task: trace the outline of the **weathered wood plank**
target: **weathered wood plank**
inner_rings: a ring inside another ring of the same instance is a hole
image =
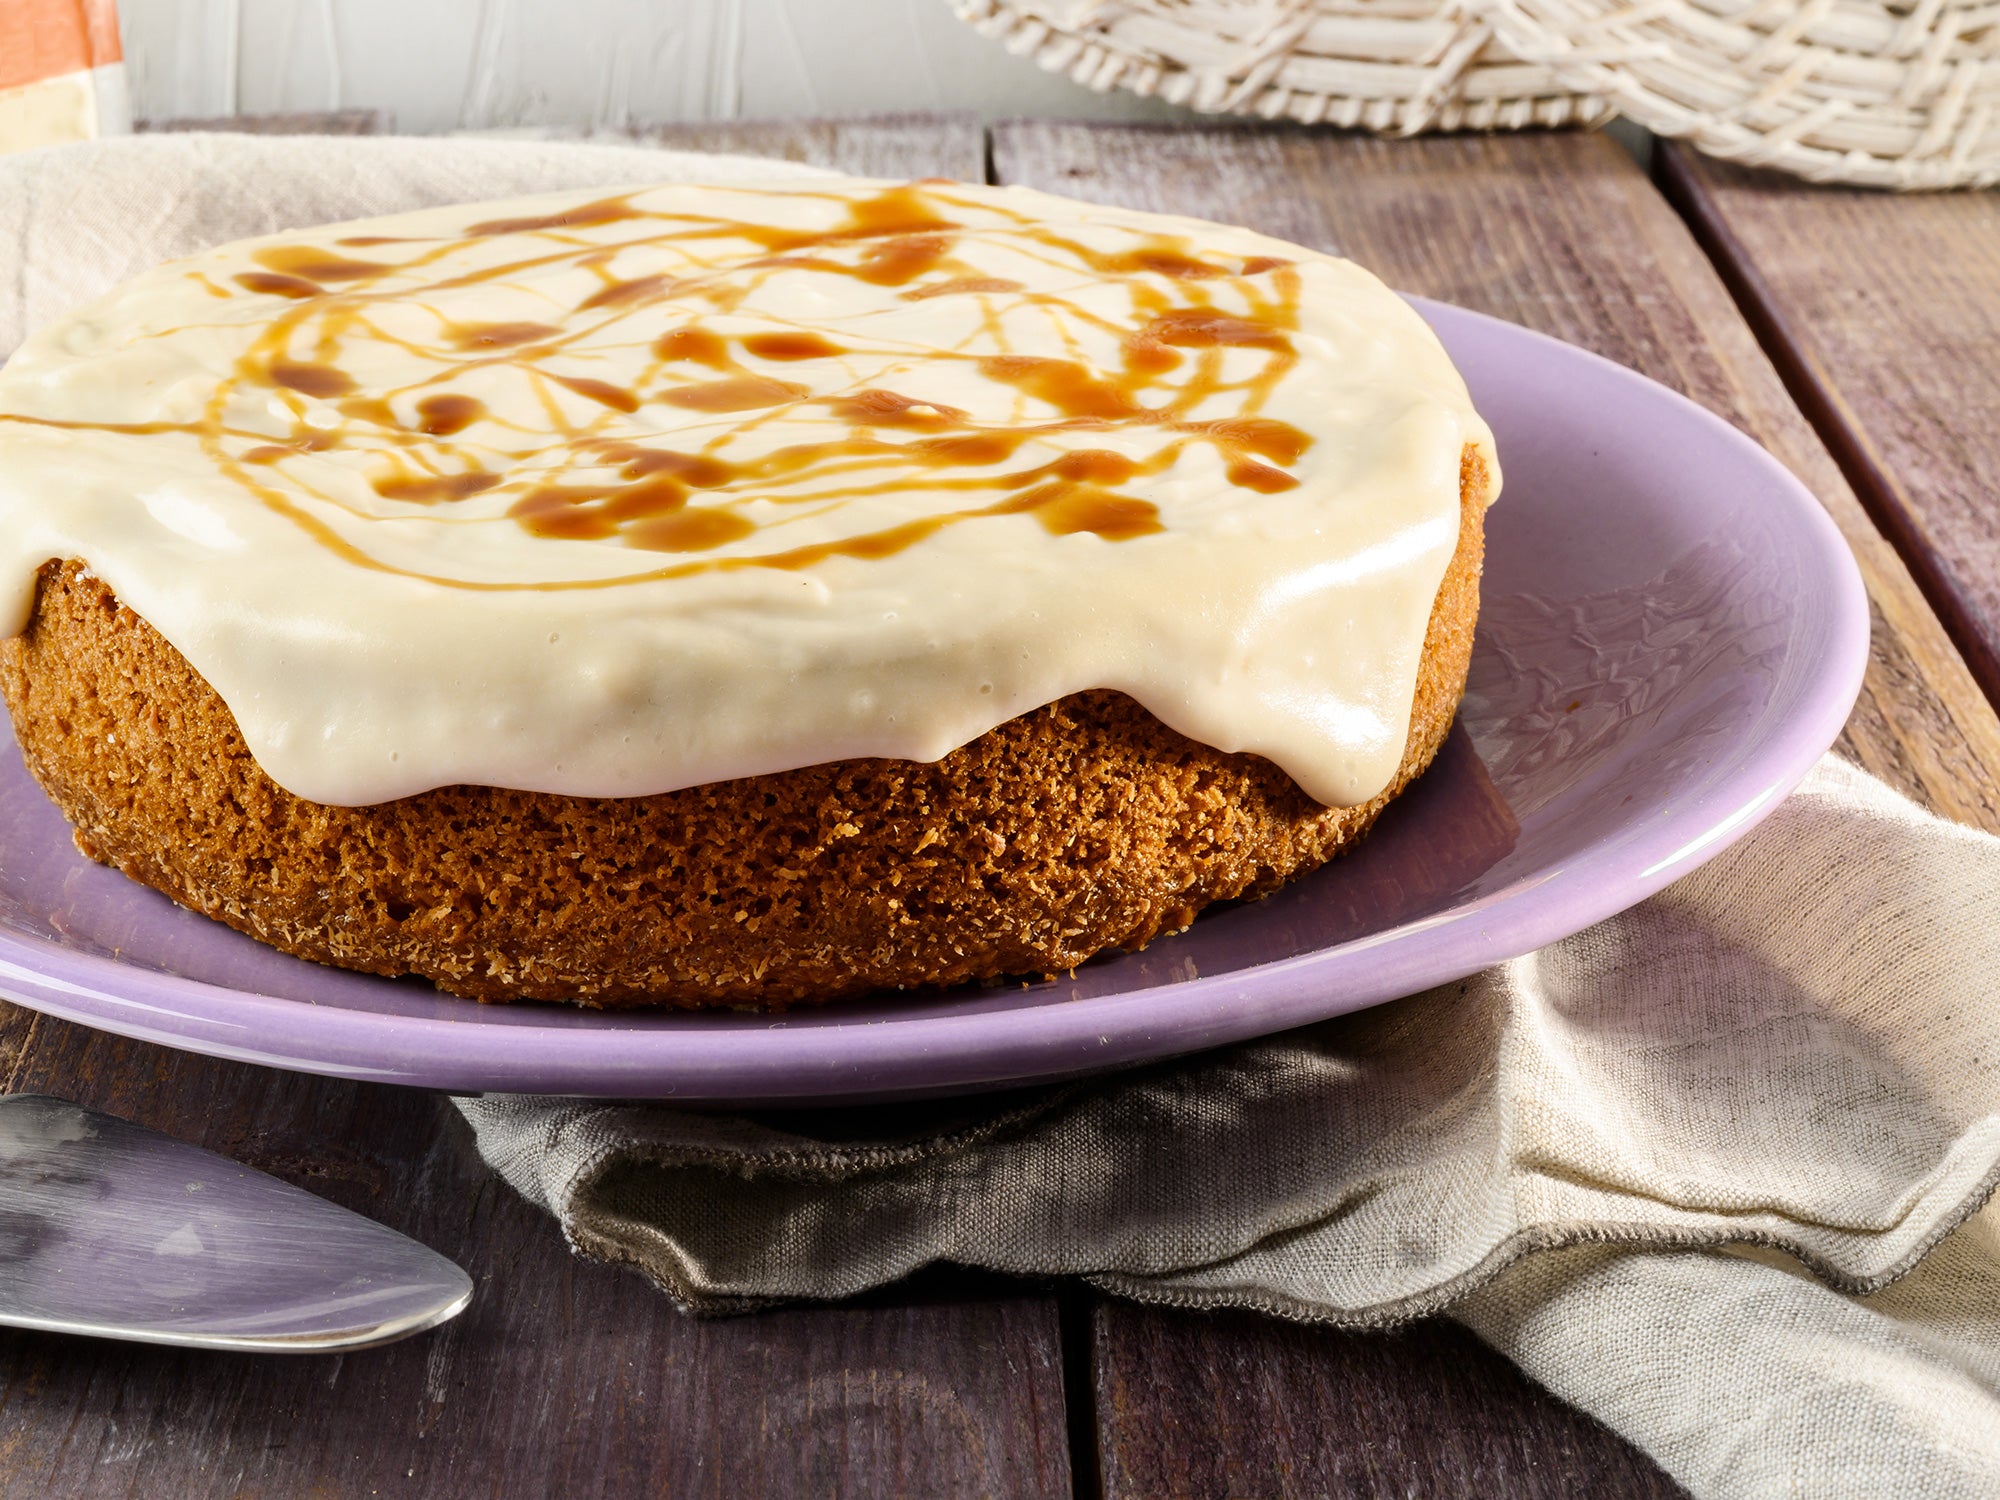
[[[197,118],[174,118],[136,121],[134,128],[137,133],[176,133],[217,131],[246,134],[275,135],[319,134],[324,135],[379,135],[393,130],[393,117],[386,109],[354,108],[332,111]]]
[[[781,158],[866,176],[897,177],[932,175],[984,182],[986,134],[972,116],[905,114],[842,120],[764,120],[701,124],[662,124],[594,134],[591,139],[613,139],[680,149]],[[141,133],[216,131],[257,134],[375,135],[393,130],[393,119],[385,110],[351,109],[312,113],[139,120],[134,128]]]
[[[1670,206],[1617,145],[1599,136],[1456,137],[1394,142],[1302,131],[1078,126],[1014,121],[994,131],[995,177],[1125,205],[1226,219],[1353,256],[1399,287],[1495,314],[1585,346],[1684,392],[1765,443],[1821,497],[1857,551],[1875,608],[1874,654],[1864,692],[1842,742],[1848,754],[1931,805],[1965,821],[2000,829],[2000,725],[1911,579],[1795,406],[1713,269]],[[1652,1464],[1586,1418],[1549,1405],[1496,1356],[1456,1332],[1433,1328],[1392,1342],[1253,1319],[1201,1320],[1170,1312],[1102,1305],[1094,1315],[1095,1399],[1106,1494],[1451,1493],[1676,1494]]]
[[[548,1218],[523,1203],[479,1162],[460,1118],[437,1095],[304,1077],[191,1056],[101,1034],[0,1004],[0,1071],[8,1091],[47,1090],[138,1120],[273,1172],[413,1235],[466,1265],[478,1284],[473,1307],[443,1330],[392,1346],[335,1358],[190,1353],[8,1332],[0,1340],[0,1496],[436,1495],[745,1494],[1069,1496],[1071,1492],[1058,1318],[1053,1297],[989,1279],[941,1275],[863,1303],[709,1323],[685,1319],[636,1275],[576,1260]],[[769,152],[899,176],[983,171],[983,136],[949,122],[674,132],[676,144]]]
[[[478,1284],[473,1307],[437,1333],[345,1357],[243,1357],[10,1333],[0,1343],[0,1496],[488,1494],[1069,1494],[1062,1384],[1051,1298],[960,1276],[858,1304],[713,1322],[684,1319],[638,1276],[575,1259],[546,1217],[520,1200],[479,1163],[464,1125],[440,1096],[315,1079],[184,1055],[7,1009],[0,1018],[0,1055],[10,1059],[6,1089],[56,1091],[196,1141],[288,1179],[427,1242],[465,1264]]]
[[[1535,1500],[1582,1496],[1667,1500],[1685,1493],[1650,1460],[1610,1434],[1591,1418],[1538,1388],[1460,1327],[1431,1321],[1391,1335],[1345,1336],[1243,1314],[1166,1314],[1109,1303],[1096,1324],[1097,1397],[1105,1431],[1102,1470],[1106,1496],[1350,1496],[1473,1495]]]
[[[2000,196],[1990,193],[1907,195],[1815,186],[1702,158],[1677,146],[1660,152],[1660,179],[1732,287],[1802,407],[1885,533],[1895,542],[1989,696],[2000,702],[2000,517],[1991,501],[2000,469],[2000,362]]]
[[[940,176],[975,182],[986,181],[986,132],[971,115],[884,115],[849,121],[747,121],[646,127],[629,132],[635,141],[667,147],[783,158],[870,177]]]

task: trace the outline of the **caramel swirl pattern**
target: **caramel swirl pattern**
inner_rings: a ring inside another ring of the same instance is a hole
[[[153,270],[35,334],[0,374],[0,633],[27,621],[39,566],[81,557],[212,682],[268,775],[310,801],[361,804],[459,781],[583,795],[637,795],[859,755],[931,760],[1018,713],[1088,687],[1121,689],[1193,739],[1268,756],[1324,802],[1365,802],[1399,762],[1429,606],[1456,540],[1460,455],[1491,443],[1445,353],[1412,309],[1352,264],[1239,229],[1072,202],[1023,190],[813,178],[572,192],[407,213],[234,243]]]
[[[222,473],[352,563],[399,571],[299,500],[351,508],[349,474],[366,477],[374,519],[450,506],[455,521],[508,519],[542,540],[615,542],[644,552],[705,555],[620,576],[499,582],[498,587],[589,587],[748,567],[800,569],[830,557],[880,559],[957,523],[1030,514],[1049,532],[1124,541],[1164,529],[1157,505],[1125,487],[1169,472],[1193,444],[1214,449],[1232,485],[1264,494],[1290,488],[1309,435],[1258,413],[1296,358],[1298,274],[1285,258],[1205,255],[1185,238],[1156,233],[1109,253],[1023,213],[969,215],[946,182],[890,186],[861,197],[828,193],[829,227],[801,229],[649,206],[632,192],[545,214],[480,221],[455,238],[364,235],[260,247],[224,282],[194,271],[217,297],[275,304],[266,327],[233,362],[189,430]],[[962,298],[974,308],[949,345],[927,346],[893,323],[886,338],[772,324],[759,295],[782,277],[786,302],[811,304],[815,278],[856,280],[915,305]],[[928,513],[786,546],[787,521],[895,492],[923,495]],[[1112,308],[989,274],[959,254],[966,239],[1071,273]],[[469,289],[532,290],[543,317],[461,322],[455,311]],[[953,364],[995,389],[976,413],[934,395],[935,374]],[[401,354],[411,370],[386,383],[369,378],[375,351]],[[1076,326],[1107,334],[1115,362],[1082,356]],[[803,435],[744,457],[745,438],[777,426]],[[465,262],[499,238],[515,242],[499,261]],[[500,416],[505,405],[531,410],[532,424]],[[462,586],[474,581],[427,570],[427,580]],[[1221,400],[1233,403],[1228,418],[1201,417]]]

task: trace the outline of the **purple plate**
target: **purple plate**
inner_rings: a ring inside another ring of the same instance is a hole
[[[462,1091],[526,1091],[716,1102],[834,1101],[981,1090],[1132,1064],[1303,1025],[1462,976],[1572,933],[1645,897],[1741,837],[1787,793],[1838,734],[1857,693],[1867,654],[1868,605],[1850,551],[1812,495],[1747,437],[1669,390],[1573,347],[1463,310],[1423,303],[1497,433],[1506,491],[1491,517],[1479,638],[1460,722],[1433,770],[1390,809],[1357,852],[1267,900],[1208,913],[1189,932],[1034,986],[895,997],[784,1016],[597,1013],[544,1006],[486,1007],[441,995],[422,982],[375,979],[287,958],[84,860],[10,747],[0,765],[0,994],[49,1013],[149,1041],[290,1069]]]

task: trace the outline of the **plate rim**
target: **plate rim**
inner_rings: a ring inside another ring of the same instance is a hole
[[[1869,656],[1870,605],[1856,559],[1829,512],[1784,464],[1731,423],[1677,391],[1590,350],[1484,313],[1414,296],[1407,298],[1442,333],[1454,323],[1504,339],[1525,339],[1586,362],[1607,380],[1637,384],[1711,428],[1719,445],[1752,471],[1761,469],[1790,504],[1787,528],[1832,591],[1818,672],[1828,685],[1770,730],[1705,795],[1731,805],[1691,841],[1685,819],[1657,829],[1640,823],[1589,846],[1530,889],[1544,893],[1496,938],[1483,915],[1520,903],[1518,885],[1348,942],[1209,976],[1166,980],[1108,994],[986,1012],[863,1019],[795,1027],[785,1015],[770,1016],[754,1065],[742,1058],[752,1026],[707,1032],[615,1024],[621,1012],[600,1012],[607,1024],[537,1024],[513,1012],[506,1024],[478,1024],[479,1009],[460,1017],[412,1016],[326,1005],[154,971],[0,930],[0,996],[63,1019],[184,1050],[315,1074],[459,1092],[535,1092],[717,1104],[826,1104],[1001,1089],[1158,1060],[1313,1023],[1456,979],[1566,937],[1632,906],[1731,846],[1772,812],[1839,736],[1861,688]],[[1366,982],[1312,1004],[1306,995],[1328,961],[1388,948]],[[281,1048],[265,1039],[286,1031],[314,1036],[310,1048]],[[621,1057],[604,1048],[611,1035],[630,1040]],[[138,980],[151,1001],[117,993]]]

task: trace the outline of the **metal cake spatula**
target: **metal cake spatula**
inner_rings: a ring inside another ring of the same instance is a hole
[[[458,1266],[401,1234],[251,1168],[139,1126],[53,1097],[14,1094],[0,1099],[0,1324],[156,1343],[271,1352],[351,1349],[394,1340],[440,1324],[467,1306],[473,1283]]]

